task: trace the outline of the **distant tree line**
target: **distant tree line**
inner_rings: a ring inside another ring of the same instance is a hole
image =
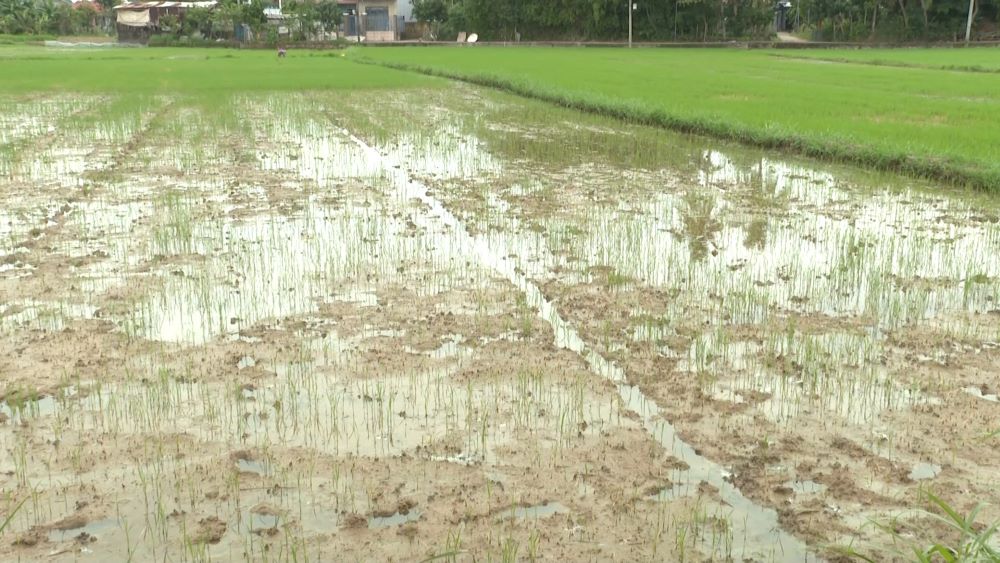
[[[460,31],[476,32],[485,40],[620,40],[627,36],[629,0],[414,0],[414,16],[428,25],[432,33],[439,39],[454,39]],[[812,39],[834,41],[919,41],[952,40],[964,37],[969,0],[794,0],[785,17],[797,32]],[[637,5],[633,15],[633,33],[637,41],[708,41],[769,38],[774,32],[775,0],[630,0]],[[60,0],[0,0],[0,34],[41,34],[64,35],[93,33],[102,20],[88,5],[75,6]],[[265,29],[264,0],[222,0],[216,9],[189,9],[183,18],[167,18],[160,26],[174,35],[199,35],[206,38],[229,37],[237,24],[248,24],[255,32],[275,35],[274,29]],[[283,5],[294,40],[307,40],[320,32],[335,30],[343,18],[335,0],[290,0]],[[1000,0],[973,0],[974,37],[999,39]],[[111,8],[117,0],[98,0],[112,22]]]
[[[277,31],[273,26],[267,27],[267,20],[264,10],[265,4],[260,0],[251,0],[247,2],[236,0],[221,0],[218,6],[212,9],[204,8],[188,9],[175,31],[177,35],[199,35],[205,38],[222,38],[231,36],[235,27],[242,24],[247,25],[255,32],[273,42],[277,39]],[[335,0],[310,1],[306,0],[289,0],[283,3],[283,13],[286,18],[285,23],[290,29],[294,40],[308,40],[320,32],[335,30],[341,24],[342,16],[340,8]]]
[[[74,5],[62,0],[0,0],[0,34],[75,35],[96,32],[99,20],[96,11],[87,4]],[[265,4],[262,0],[221,0],[215,8],[190,8],[182,16],[166,15],[160,18],[159,25],[162,32],[177,36],[199,36],[210,39],[231,37],[237,25],[246,25],[263,37],[276,36],[277,30],[266,27]],[[335,30],[341,24],[342,14],[336,0],[287,0],[282,7],[294,40],[308,40],[320,32]],[[100,0],[98,4],[113,28],[114,16],[112,8],[122,0]]]
[[[414,16],[427,24],[440,39],[452,39],[461,31],[476,32],[484,40],[619,40],[627,35],[629,0],[414,0]],[[969,0],[794,0],[785,17],[797,32],[817,40],[842,41],[874,40],[885,41],[914,41],[951,40],[964,37]],[[775,0],[631,0],[636,6],[633,16],[634,39],[641,41],[711,41],[741,39],[763,39],[773,36],[776,4]],[[1000,0],[974,0],[974,31],[979,37],[990,38],[996,35]]]
[[[245,24],[256,30],[261,29],[267,21],[264,12],[264,4],[259,0],[251,0],[247,2],[240,2],[236,0],[223,0],[214,8],[191,8],[185,11],[183,18],[176,16],[161,16],[159,23],[162,30],[177,35],[200,36],[206,38],[220,38],[232,36],[236,26]]]
[[[77,5],[55,0],[0,0],[0,34],[72,35],[92,33],[98,30],[102,20],[96,7],[106,10],[112,6],[113,0],[103,0],[95,6],[86,2]]]

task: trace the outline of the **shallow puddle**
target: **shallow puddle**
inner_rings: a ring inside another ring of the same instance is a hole
[[[167,280],[162,294],[142,307],[131,321],[135,330],[152,339],[196,344],[203,343],[221,334],[234,333],[265,320],[315,311],[325,301],[332,301],[329,288],[363,277],[388,281],[400,276],[399,268],[434,272],[442,288],[447,287],[455,257],[447,254],[447,245],[434,245],[428,239],[404,235],[405,223],[366,208],[330,209],[315,203],[296,216],[261,216],[224,223],[220,228],[204,229],[197,227],[192,236],[211,255],[219,257],[187,275],[173,276]]]
[[[74,322],[105,323],[136,348],[132,360],[93,368],[107,383],[78,382],[55,395],[2,402],[4,447],[21,455],[3,466],[19,484],[68,483],[88,477],[77,449],[48,460],[49,447],[94,435],[110,444],[145,444],[153,436],[177,440],[169,452],[142,450],[145,457],[185,459],[183,440],[209,445],[229,489],[202,492],[197,478],[170,476],[190,499],[235,499],[219,524],[239,529],[245,545],[210,548],[211,555],[258,557],[256,547],[299,526],[326,535],[345,514],[370,515],[379,487],[368,484],[341,497],[338,478],[301,480],[300,452],[336,461],[332,474],[358,462],[406,459],[464,472],[510,470],[507,464],[562,471],[562,448],[618,440],[626,430],[648,442],[638,456],[662,456],[664,467],[641,502],[621,513],[622,522],[673,518],[669,534],[683,534],[675,510],[692,509],[702,556],[723,559],[812,561],[818,553],[783,528],[766,495],[744,487],[735,458],[781,442],[827,448],[796,438],[798,422],[840,426],[845,436],[829,459],[853,464],[859,433],[893,453],[898,427],[871,438],[901,412],[938,407],[941,387],[912,380],[906,361],[945,367],[963,348],[923,350],[921,328],[950,344],[997,335],[988,319],[1000,301],[1000,229],[991,209],[914,190],[862,190],[831,173],[761,157],[684,145],[666,165],[643,153],[629,126],[478,124],[447,108],[431,108],[440,118],[431,126],[381,124],[353,102],[312,94],[236,100],[237,117],[216,135],[204,109],[185,108],[155,133],[220,141],[173,148],[145,140],[111,175],[93,174],[112,161],[103,144],[88,154],[84,141],[107,142],[134,134],[138,120],[122,119],[119,127],[57,129],[56,120],[0,116],[0,143],[51,142],[32,156],[0,161],[0,168],[51,190],[62,183],[79,194],[67,209],[30,203],[0,209],[0,288],[55,286],[54,293],[0,302],[0,333],[39,338],[69,334]],[[782,489],[800,536],[817,533],[804,525],[837,523],[839,487],[799,478],[790,469],[816,452],[775,450],[763,468],[765,486]],[[463,507],[491,522],[571,515],[575,535],[608,487],[574,481],[574,511],[558,501],[485,513],[482,506]],[[519,345],[535,346],[543,319],[546,362],[568,356],[582,373],[574,383],[562,373],[522,370]],[[429,533],[448,534],[434,508],[357,519],[357,528],[391,528],[426,519]],[[490,324],[498,310],[511,323],[480,337],[457,321]],[[934,479],[942,468],[922,462],[909,474],[912,480]],[[781,437],[723,431],[750,422]],[[993,386],[964,389],[982,401],[996,402]],[[62,531],[55,542],[119,527]],[[281,500],[282,508],[245,509],[267,496]],[[916,333],[916,354],[892,355]],[[60,462],[74,464],[56,477],[45,473]],[[667,382],[696,381],[677,395]],[[448,295],[425,309],[410,302]],[[170,558],[151,534],[154,557]],[[635,559],[648,551],[600,553]],[[822,513],[801,511],[811,503],[827,503]],[[62,301],[56,292],[70,288],[78,298]],[[685,403],[698,408],[669,419]]]
[[[828,489],[826,485],[809,480],[805,480],[801,481],[797,480],[790,483],[789,485],[794,492],[801,495],[810,495],[822,493]]]
[[[275,370],[276,376],[261,385],[194,383],[167,378],[154,364],[144,368],[151,370],[149,379],[128,384],[100,385],[81,395],[70,390],[55,396],[0,407],[15,422],[30,421],[40,430],[45,420],[59,419],[78,428],[92,428],[115,435],[149,432],[184,432],[207,440],[226,439],[246,447],[297,446],[337,455],[371,456],[413,454],[453,434],[464,436],[459,456],[467,463],[496,462],[499,450],[524,431],[555,437],[557,441],[578,436],[580,426],[589,434],[599,433],[618,415],[613,406],[591,396],[582,386],[543,385],[543,379],[521,373],[511,381],[470,385],[450,380],[457,366],[404,369],[361,380],[337,373],[352,363],[350,351],[338,356],[278,365],[267,363],[256,366]],[[282,473],[270,463],[243,454],[233,461],[233,469],[240,473],[271,477]]]
[[[938,476],[942,470],[941,466],[934,464],[925,462],[921,462],[913,466],[913,467],[909,474],[909,478],[916,481],[932,479]]]
[[[964,388],[965,392],[977,398],[987,401],[997,403],[995,402],[1000,402],[1000,400],[997,393],[985,392],[979,387],[972,386]]]
[[[255,534],[269,534],[277,532],[281,519],[280,515],[265,513],[258,513],[250,511],[246,516],[242,523],[244,528],[248,533]]]
[[[540,519],[549,517],[558,514],[567,514],[571,512],[569,508],[558,502],[547,502],[542,504],[529,506],[519,506],[513,507],[508,511],[504,512],[501,517],[503,519]]]
[[[49,542],[57,542],[78,541],[82,543],[90,543],[94,541],[99,541],[103,533],[119,529],[121,524],[117,519],[111,518],[107,518],[85,524],[85,525],[73,528],[60,530],[56,529],[49,531],[47,537]]]
[[[748,390],[758,396],[755,407],[772,421],[785,424],[792,423],[797,417],[816,413],[833,414],[846,423],[859,425],[873,421],[882,411],[900,410],[923,404],[941,404],[940,400],[896,381],[875,355],[880,350],[872,345],[872,337],[860,334],[783,335],[779,338],[765,340],[764,345],[743,341],[729,342],[710,333],[692,343],[688,358],[679,363],[678,368],[697,376],[712,375],[713,399],[744,404]]]
[[[31,393],[26,393],[13,389],[6,400],[0,402],[0,413],[6,416],[12,423],[17,424],[35,419],[39,419],[51,416],[65,403],[76,400],[77,392],[76,387],[71,385],[60,390],[54,395],[49,394],[38,396]]]
[[[93,319],[97,310],[95,306],[87,304],[60,302],[14,301],[5,304],[0,304],[0,333],[18,330],[38,330],[52,332],[64,329],[69,321],[75,319]]]
[[[405,513],[397,512],[391,515],[385,516],[375,516],[368,518],[368,527],[371,529],[386,528],[398,526],[408,523],[419,521],[422,512],[415,510],[411,510]]]
[[[243,473],[252,474],[260,476],[266,476],[270,474],[269,466],[266,462],[249,459],[238,459],[235,464],[238,472]]]
[[[469,234],[462,222],[429,193],[428,188],[398,168],[395,155],[385,156],[356,137],[351,138],[374,159],[383,161],[383,171],[405,199],[418,199],[428,206],[431,215],[452,227],[467,255],[475,256],[480,263],[505,277],[524,293],[527,302],[552,326],[556,346],[577,352],[596,374],[615,383],[626,407],[642,419],[647,430],[673,456],[687,463],[691,469],[685,475],[693,483],[704,481],[717,488],[723,500],[732,507],[731,523],[738,528],[733,536],[734,552],[746,556],[767,552],[777,541],[790,559],[809,560],[815,558],[801,541],[780,529],[775,511],[758,505],[743,496],[739,490],[723,478],[723,468],[696,453],[694,448],[680,439],[672,425],[661,417],[659,407],[636,387],[625,383],[627,379],[623,370],[590,348],[572,325],[565,321],[555,306],[518,266],[525,261],[514,249],[507,248],[503,239],[476,237]],[[738,529],[742,522],[747,524],[745,529]]]

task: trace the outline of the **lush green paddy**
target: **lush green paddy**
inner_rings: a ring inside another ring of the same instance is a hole
[[[778,57],[771,52],[722,49],[576,49],[479,47],[475,48],[361,49],[351,52],[350,58],[459,78],[605,114],[828,159],[892,170],[994,190],[1000,187],[1000,75],[980,72],[960,72],[935,68],[862,65],[824,60]],[[925,56],[929,65],[995,65],[996,50],[905,51],[893,56],[914,63]],[[824,51],[809,55],[823,57],[861,57],[854,52]],[[873,59],[884,55],[872,51]]]

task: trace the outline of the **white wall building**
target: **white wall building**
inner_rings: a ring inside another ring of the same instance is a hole
[[[397,14],[404,17],[405,21],[413,21],[413,13],[412,0],[397,0]]]

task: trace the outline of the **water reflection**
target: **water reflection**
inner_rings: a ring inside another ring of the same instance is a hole
[[[543,137],[514,128],[503,130],[516,161],[454,120],[441,126],[401,133],[346,131],[319,117],[326,110],[314,99],[276,97],[235,103],[247,110],[253,142],[252,171],[274,173],[283,181],[268,183],[255,176],[234,185],[214,181],[130,179],[111,198],[75,203],[68,224],[83,236],[61,242],[58,251],[72,257],[103,256],[77,272],[89,294],[152,278],[120,323],[135,338],[196,345],[311,313],[332,302],[379,308],[378,288],[398,283],[421,295],[507,283],[552,327],[555,344],[578,354],[593,372],[615,384],[623,404],[662,446],[689,467],[671,476],[670,499],[709,483],[729,510],[737,553],[753,558],[780,541],[786,558],[808,559],[808,549],[778,527],[777,513],[748,499],[728,480],[726,470],[680,439],[658,404],[632,384],[624,368],[581,335],[586,314],[547,298],[543,283],[553,281],[570,286],[604,282],[623,291],[651,288],[672,296],[661,310],[637,311],[629,336],[677,359],[679,374],[709,374],[707,392],[717,400],[749,403],[771,421],[787,423],[802,415],[831,414],[846,424],[870,423],[884,411],[931,401],[879,363],[892,331],[933,320],[955,330],[975,331],[975,325],[952,315],[987,313],[998,303],[1000,228],[969,204],[916,191],[871,193],[848,185],[831,173],[766,158],[748,159],[715,150],[674,150],[683,155],[658,168],[652,158],[641,171],[574,162],[559,170],[529,169],[539,157],[523,150],[520,135],[532,135],[530,147],[541,147]],[[469,464],[497,462],[497,450],[519,429],[544,430],[558,436],[582,421],[595,433],[623,407],[599,404],[577,387],[530,388],[532,380],[462,387],[449,380],[472,354],[455,333],[430,350],[398,347],[445,365],[353,381],[323,369],[350,362],[355,343],[334,333],[309,343],[303,361],[272,364],[265,358],[240,357],[237,368],[273,370],[273,382],[253,387],[165,379],[156,384],[134,382],[91,393],[59,413],[102,432],[170,431],[262,447],[277,443],[337,454],[399,456],[461,435],[459,449],[431,457]],[[96,311],[88,306],[15,299],[0,305],[0,327],[60,331],[68,318],[90,318]],[[33,182],[78,181],[86,169],[80,151],[52,152],[5,169]],[[0,210],[0,250],[11,250],[35,221],[51,222],[48,210]],[[159,154],[148,146],[144,153],[165,167],[208,166],[231,155],[185,147]],[[485,414],[513,404],[515,423],[507,427],[492,423]],[[6,138],[37,134],[46,124],[27,121]],[[663,344],[683,327],[690,337],[685,350]],[[839,322],[799,331],[788,318]],[[262,476],[274,469],[242,461],[234,469]],[[615,144],[621,136],[587,129],[587,139]],[[791,486],[802,495],[822,492],[808,481]],[[572,143],[549,144],[571,162]],[[613,145],[614,162],[639,158]],[[376,328],[359,338],[403,336]],[[542,411],[565,413],[562,423],[537,415]],[[615,342],[606,348],[627,355],[629,347]],[[181,124],[179,136],[206,128]],[[587,154],[602,151],[601,142],[590,142]],[[59,407],[40,400],[38,411]]]
[[[722,223],[715,218],[716,199],[710,195],[694,192],[688,192],[683,198],[684,206],[679,210],[683,227],[683,234],[688,243],[688,247],[692,262],[698,262],[703,261],[710,251],[715,255],[715,236],[721,231]]]

